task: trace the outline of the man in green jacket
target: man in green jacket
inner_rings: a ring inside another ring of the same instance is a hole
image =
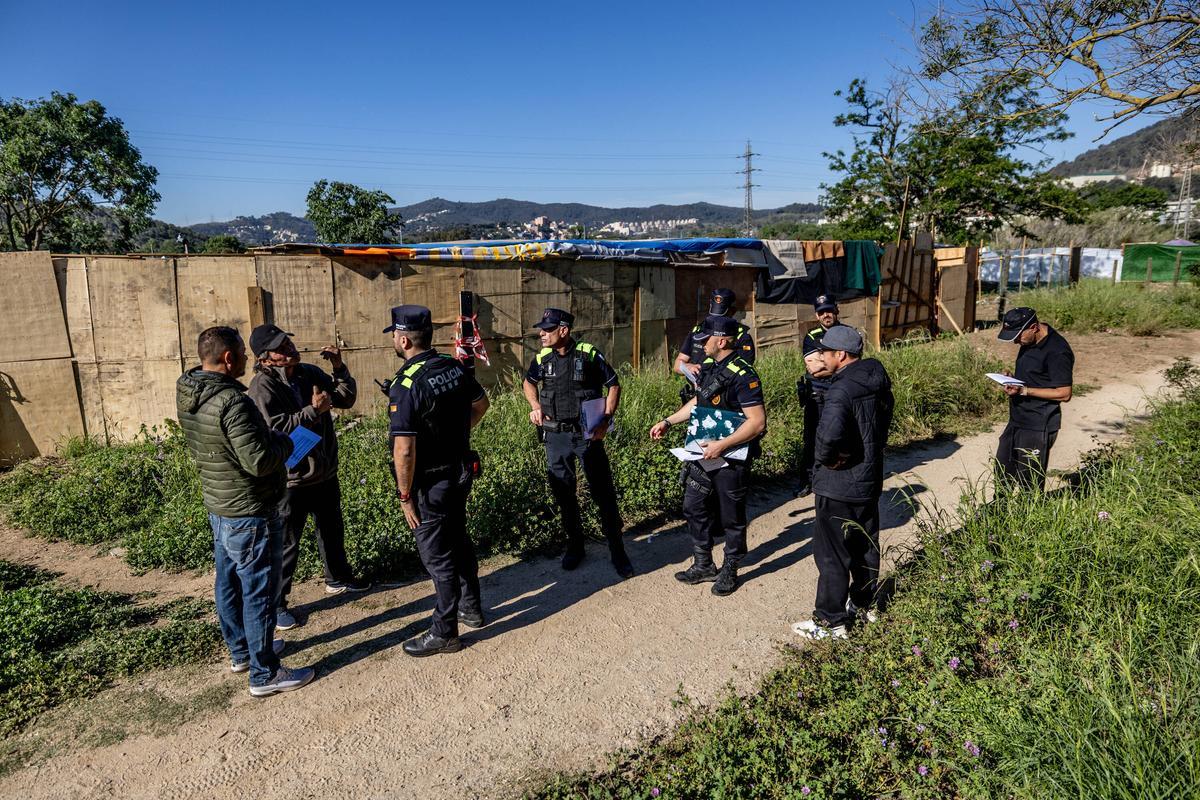
[[[247,362],[245,345],[236,329],[216,326],[200,333],[197,350],[201,363],[177,380],[177,414],[199,472],[203,498],[214,537],[215,593],[220,627],[231,656],[231,670],[236,673],[249,671],[250,695],[260,697],[297,689],[309,683],[315,674],[312,668],[288,669],[278,662],[283,642],[274,639],[276,621],[274,597],[280,570],[283,523],[277,509],[286,485],[286,462],[294,447],[288,436],[271,431],[238,378],[244,375]]]

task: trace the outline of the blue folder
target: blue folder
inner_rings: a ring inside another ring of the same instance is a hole
[[[287,469],[291,470],[320,442],[321,436],[301,426],[293,430],[290,436],[294,444],[294,449],[286,464]]]

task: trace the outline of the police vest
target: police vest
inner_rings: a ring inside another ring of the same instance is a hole
[[[437,396],[444,392],[459,388],[466,373],[460,361],[452,356],[438,353],[434,356],[404,367],[397,371],[394,381],[399,381],[399,385],[406,390],[412,392],[419,377],[426,382],[424,386],[416,387],[419,391],[432,393],[434,402],[430,404],[421,404],[421,417],[427,428],[429,441],[443,443],[453,440],[442,437],[454,435],[445,426],[437,413]],[[418,448],[419,457],[423,448]]]
[[[735,356],[727,361],[723,367],[715,368],[716,362],[712,357],[706,358],[702,365],[702,369],[707,369],[709,374],[704,377],[698,387],[696,396],[698,405],[703,407],[720,408],[719,401],[721,397],[726,394],[736,379],[745,374],[750,367],[739,357]]]
[[[535,356],[541,371],[541,380],[539,386],[539,401],[543,412],[550,420],[562,422],[574,422],[579,420],[583,401],[600,398],[601,394],[599,387],[586,385],[585,380],[585,365],[597,358],[597,351],[593,345],[583,342],[576,342],[572,350],[560,358],[552,348],[544,348]]]

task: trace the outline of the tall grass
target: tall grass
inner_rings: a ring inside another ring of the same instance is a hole
[[[11,523],[41,535],[84,543],[120,543],[128,562],[136,568],[207,568],[211,558],[211,538],[199,492],[197,474],[177,426],[169,423],[129,444],[105,447],[86,441],[73,442],[61,457],[23,464],[0,481],[0,509]],[[527,418],[528,407],[517,389],[494,392],[491,409],[473,436],[473,444],[483,455],[485,472],[472,491],[469,508],[470,532],[483,554],[530,551],[555,545],[561,537],[558,515],[546,483],[543,451]],[[1003,407],[1002,397],[981,375],[999,364],[961,340],[892,348],[877,354],[892,375],[897,399],[896,420],[891,439],[893,447],[940,434],[966,432],[989,422]],[[395,500],[386,417],[378,415],[341,423],[340,468],[349,560],[364,574],[380,576],[412,573],[418,566],[415,543]],[[648,428],[678,406],[679,378],[667,379],[665,364],[622,375],[622,407],[606,441],[625,523],[631,525],[677,510],[681,499],[678,463],[663,444],[649,441]],[[795,394],[795,383],[804,368],[799,352],[766,352],[758,363],[768,410],[768,432],[754,470],[761,479],[785,478],[796,469],[802,445],[803,415]],[[299,574],[310,575],[320,567],[312,537],[304,538]],[[595,509],[585,494],[583,506],[588,527],[599,532]]]
[[[715,708],[695,709],[686,723],[656,744],[617,755],[613,768],[597,775],[559,776],[529,795],[538,798],[722,798],[997,797],[1036,798],[1179,798],[1200,796],[1200,500],[1200,389],[1194,368],[1178,367],[1174,376],[1187,385],[1180,399],[1158,403],[1152,420],[1136,431],[1131,446],[1097,452],[1081,471],[1079,487],[1044,496],[1027,494],[984,505],[976,496],[965,497],[961,526],[934,517],[921,529],[918,555],[899,575],[899,593],[879,623],[858,631],[849,642],[823,642],[786,654],[782,665],[750,697],[729,696]]]
[[[1158,335],[1175,328],[1200,328],[1200,287],[1184,284],[1174,287],[1166,285],[1116,284],[1100,279],[1086,279],[1069,289],[1039,289],[1010,295],[1008,304],[1033,307],[1041,319],[1059,329],[1077,332],[1123,331],[1139,336]]]

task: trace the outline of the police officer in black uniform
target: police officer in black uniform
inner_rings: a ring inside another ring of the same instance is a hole
[[[430,630],[403,643],[404,652],[414,657],[459,651],[458,623],[474,629],[484,625],[476,556],[466,528],[466,505],[472,479],[479,471],[478,459],[470,449],[470,430],[480,421],[490,404],[484,391],[459,360],[439,353],[431,347],[432,326],[430,309],[417,305],[403,305],[391,309],[392,324],[383,330],[393,334],[393,345],[405,364],[388,386],[390,423],[397,492],[407,523],[413,531],[421,560],[433,581],[436,599]]]
[[[705,464],[693,461],[685,465],[684,513],[693,542],[693,564],[686,570],[674,574],[677,580],[690,584],[713,582],[712,593],[719,596],[731,595],[738,587],[737,567],[746,552],[747,511],[746,503],[751,462],[760,452],[759,441],[766,429],[766,416],[761,382],[753,367],[737,354],[738,324],[731,317],[710,314],[695,336],[706,357],[702,363],[696,395],[675,412],[654,425],[649,432],[652,439],[661,439],[672,425],[688,421],[696,405],[741,413],[746,418],[732,434],[722,439],[709,441],[704,447]],[[724,561],[718,574],[712,559],[713,539],[723,533],[725,537]],[[745,460],[725,459],[723,455],[743,445],[748,445],[748,456]]]
[[[697,324],[682,342],[673,367],[677,374],[686,374],[694,378],[698,376],[704,357],[703,348],[694,337],[701,332],[702,324]],[[735,312],[736,294],[729,288],[719,288],[714,290],[710,299],[709,315],[732,316]],[[734,351],[747,363],[753,364],[756,356],[754,341],[747,326],[737,323],[736,337],[733,346]],[[694,396],[694,389],[690,381],[681,392],[681,401],[685,402]]]
[[[584,557],[584,543],[577,494],[576,458],[582,464],[593,499],[598,506],[602,527],[609,546],[612,564],[621,578],[628,578],[635,574],[623,546],[622,528],[611,467],[601,438],[618,407],[620,391],[617,375],[597,348],[572,336],[573,315],[561,309],[547,308],[536,326],[542,347],[529,365],[522,388],[530,407],[529,421],[539,428],[546,449],[548,480],[561,512],[567,541],[561,567],[573,571]],[[585,434],[584,402],[604,396],[604,417],[590,440]]]
[[[814,310],[820,325],[808,331],[801,344],[807,371],[797,383],[797,393],[804,412],[803,441],[800,468],[800,478],[796,492],[796,497],[804,497],[811,493],[813,475],[815,468],[815,447],[816,431],[824,398],[824,393],[829,385],[828,379],[832,374],[825,366],[818,346],[825,332],[831,328],[842,324],[839,320],[839,308],[835,300],[827,295],[819,295],[814,302]]]

